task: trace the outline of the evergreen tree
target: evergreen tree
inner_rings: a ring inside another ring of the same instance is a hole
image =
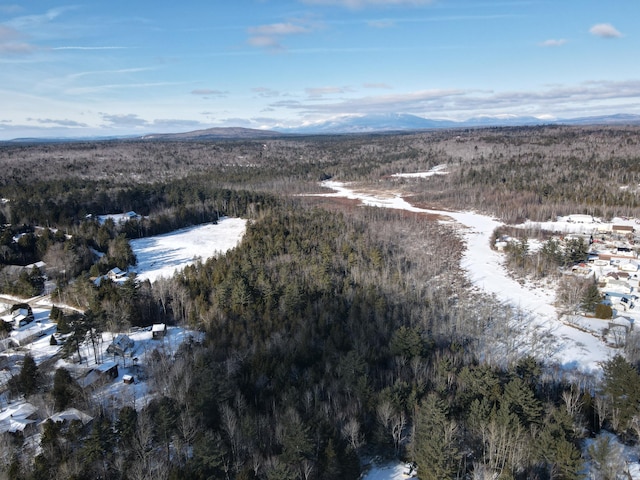
[[[581,307],[584,311],[589,312],[594,312],[597,305],[601,303],[602,299],[602,296],[596,284],[592,282],[585,290],[582,296],[581,303]]]
[[[571,440],[572,435],[571,431],[572,425],[572,421],[565,410],[554,409],[544,423],[543,429],[537,440],[538,452],[539,456],[545,463],[551,478],[556,478],[562,480],[578,480],[584,478],[583,472],[584,466],[580,451]]]
[[[419,406],[416,413],[415,437],[413,441],[414,457],[419,469],[421,480],[440,480],[454,478],[458,468],[459,451],[457,443],[458,429],[454,421],[448,419],[448,409],[444,401],[435,394],[431,392]]]
[[[34,359],[31,354],[27,354],[24,358],[21,370],[17,380],[17,387],[18,391],[26,396],[30,395],[36,392],[39,384],[39,371]]]
[[[614,358],[608,361],[603,364],[603,384],[601,393],[607,399],[608,411],[607,416],[615,431],[623,431],[629,428],[630,422],[634,415],[636,415],[640,406],[640,375],[635,368],[620,355],[616,355]]]
[[[529,426],[530,424],[539,422],[543,409],[540,401],[536,399],[532,390],[521,378],[515,378],[505,385],[504,393],[501,401],[501,405],[506,407],[509,411],[517,416],[524,426]]]
[[[564,265],[573,265],[585,261],[587,256],[588,250],[588,246],[581,237],[580,239],[571,239],[565,242],[564,259]]]
[[[52,393],[56,411],[60,411],[65,410],[72,400],[76,392],[75,383],[68,370],[64,368],[59,368],[55,371]]]

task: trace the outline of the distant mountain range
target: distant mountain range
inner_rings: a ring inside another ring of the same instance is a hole
[[[135,140],[164,141],[239,139],[254,139],[280,137],[292,135],[354,134],[361,133],[405,132],[435,129],[495,127],[504,126],[559,125],[640,125],[640,115],[622,114],[551,120],[528,116],[480,116],[461,121],[431,119],[409,114],[373,114],[369,115],[350,115],[323,122],[288,128],[276,127],[271,130],[253,129],[237,127],[222,127],[179,133],[149,134],[142,136],[54,138],[23,138],[11,140],[10,143],[36,143],[111,140]]]
[[[236,139],[249,138],[266,138],[283,135],[279,132],[267,130],[243,128],[239,127],[220,127],[181,133],[157,134],[150,134],[138,138],[144,140],[188,140],[195,139],[199,140],[232,138]]]
[[[545,119],[529,116],[483,116],[471,118],[464,121],[440,120],[430,119],[408,114],[374,114],[361,116],[345,116],[329,121],[291,128],[281,128],[276,130],[283,133],[300,134],[322,134],[363,133],[422,130],[430,129],[501,126],[522,126],[556,124],[573,125],[598,125],[631,124],[640,125],[640,115],[623,114],[555,120]]]

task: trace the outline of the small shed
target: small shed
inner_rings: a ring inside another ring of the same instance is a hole
[[[152,327],[152,338],[155,339],[160,339],[164,338],[166,334],[167,328],[166,324],[154,324]]]
[[[111,378],[118,378],[118,364],[115,362],[106,362],[96,367],[96,369],[99,373],[103,377],[107,376]]]
[[[132,375],[128,375],[128,374],[123,376],[123,382],[126,384],[133,384],[134,382],[134,378]]]

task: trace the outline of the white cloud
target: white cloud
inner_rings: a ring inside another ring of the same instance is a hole
[[[52,8],[43,14],[39,15],[30,15],[17,17],[5,23],[19,30],[33,28],[39,28],[44,24],[48,23],[54,20],[66,11],[73,10],[78,7],[67,6],[67,7]]]
[[[608,23],[602,23],[594,25],[590,28],[589,32],[594,35],[603,38],[619,38],[623,36],[615,27]]]
[[[88,127],[87,124],[67,119],[49,119],[47,118],[43,119],[39,119],[27,118],[27,120],[32,121],[42,124],[48,124],[57,126],[70,127]]]
[[[251,36],[248,40],[248,44],[255,47],[263,48],[267,48],[273,50],[280,50],[285,49],[278,41],[275,37],[269,36]]]
[[[346,93],[352,91],[349,87],[318,87],[314,88],[306,88],[305,91],[309,97],[321,97],[325,95],[329,95]]]
[[[275,51],[284,50],[284,46],[281,43],[281,39],[293,35],[308,34],[321,27],[319,25],[304,19],[298,19],[293,21],[269,24],[262,25],[248,28],[247,31],[249,35],[247,42],[251,46],[273,50]]]
[[[558,47],[564,45],[568,42],[566,39],[549,39],[539,43],[539,46],[546,47]]]
[[[363,86],[364,88],[373,89],[390,89],[394,88],[385,83],[364,83]]]
[[[386,113],[411,113],[416,115],[466,118],[481,114],[515,113],[532,115],[545,114],[565,116],[565,112],[574,111],[577,105],[596,112],[609,108],[615,111],[629,111],[634,101],[640,101],[640,79],[626,81],[593,81],[567,86],[553,86],[539,91],[506,91],[502,92],[452,89],[427,90],[388,95],[378,95],[352,98],[336,101],[322,101],[318,98],[310,98],[308,102],[292,101],[273,102],[270,106],[274,108],[295,110],[304,115],[332,115]]]
[[[190,92],[190,93],[194,95],[203,96],[213,96],[222,97],[226,96],[229,92],[227,91],[223,91],[211,89],[195,89]]]
[[[55,47],[51,50],[79,50],[83,51],[100,50],[117,50],[126,49],[129,47],[117,46],[63,46],[59,47]]]
[[[302,26],[289,23],[275,23],[277,24],[264,25],[256,27],[250,27],[248,30],[251,35],[266,36],[286,35],[306,33],[310,30]]]
[[[251,89],[252,92],[256,93],[259,97],[266,98],[271,98],[280,96],[280,92],[276,90],[270,88],[264,87],[256,87]]]
[[[136,114],[120,114],[112,115],[104,113],[100,114],[104,121],[108,123],[110,127],[139,127],[150,126],[149,122],[141,118]]]

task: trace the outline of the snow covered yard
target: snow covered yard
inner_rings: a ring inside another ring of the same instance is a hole
[[[207,224],[183,229],[162,235],[133,240],[129,242],[138,262],[136,269],[138,279],[154,281],[161,277],[170,277],[177,271],[193,263],[198,259],[205,260],[210,257],[224,253],[238,244],[246,231],[246,219],[222,217],[217,224]]]

